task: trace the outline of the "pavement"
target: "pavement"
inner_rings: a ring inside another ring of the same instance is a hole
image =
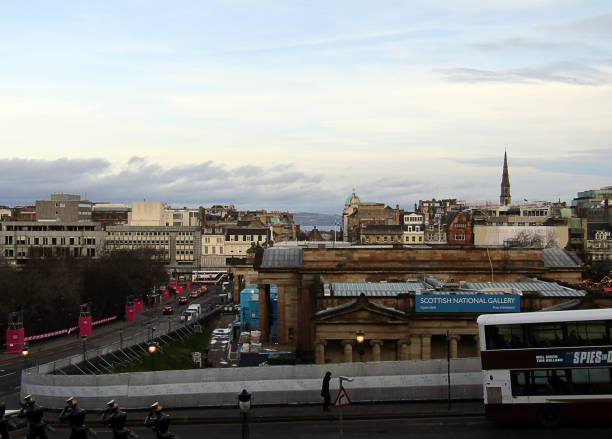
[[[342,408],[342,415],[345,420],[379,419],[384,420],[414,418],[484,417],[484,406],[482,400],[458,400],[451,402],[450,407],[447,401],[422,401],[358,403]],[[322,405],[295,405],[252,406],[247,419],[252,423],[322,421],[337,421],[340,414],[340,408],[332,408],[327,412],[322,410]],[[213,407],[182,409],[165,408],[164,411],[171,416],[172,425],[215,424],[227,424],[238,423],[242,421],[240,410],[237,405],[233,407]],[[129,410],[126,423],[130,426],[141,426],[148,412],[140,410]],[[87,418],[87,424],[93,427],[100,428],[99,415],[91,413]],[[49,414],[45,417],[50,420],[55,419],[55,414]]]

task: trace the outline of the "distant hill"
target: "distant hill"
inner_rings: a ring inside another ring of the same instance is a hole
[[[342,215],[332,214],[334,215],[315,213],[300,212],[293,215],[295,223],[301,226],[327,226],[332,227],[336,224],[341,225],[342,223]]]

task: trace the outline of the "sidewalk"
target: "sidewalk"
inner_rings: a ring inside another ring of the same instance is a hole
[[[484,406],[482,400],[458,400],[451,403],[450,410],[447,401],[427,401],[358,403],[342,409],[344,420],[375,419],[426,418],[447,417],[479,417],[484,416]],[[338,419],[340,409],[333,408],[328,412],[324,412],[321,405],[296,405],[278,406],[254,406],[249,413],[249,422],[255,423],[262,422],[287,422],[328,420],[333,421]],[[172,424],[176,425],[201,424],[224,424],[241,422],[241,411],[237,407],[186,409],[173,409],[167,406],[164,411],[170,415]],[[128,424],[132,426],[141,425],[148,412],[139,410],[128,412]],[[98,417],[90,413],[87,424],[93,426],[97,425]]]

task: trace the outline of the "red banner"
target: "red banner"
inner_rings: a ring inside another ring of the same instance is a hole
[[[141,298],[135,298],[134,301],[135,311],[138,312],[142,312],[144,309],[143,299]]]
[[[6,353],[14,353],[21,352],[22,347],[24,343],[25,334],[24,327],[19,329],[7,329],[6,334]]]
[[[125,320],[128,321],[135,321],[136,319],[136,315],[135,306],[133,305],[126,305],[125,308]]]
[[[179,295],[183,293],[183,286],[179,285],[177,285],[176,288],[176,294],[180,294]]]
[[[192,283],[191,281],[187,281],[186,286],[188,291],[192,290],[191,289]]]
[[[166,300],[169,299],[170,295],[170,291],[167,289],[166,289],[162,291],[162,300]]]
[[[92,334],[92,318],[93,317],[90,316],[86,317],[79,317],[78,319],[79,335],[82,336],[91,336]]]

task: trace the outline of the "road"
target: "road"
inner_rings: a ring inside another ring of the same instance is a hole
[[[0,359],[0,399],[13,406],[17,403],[16,395],[19,390],[22,368],[26,365],[30,367],[36,364],[42,364],[82,353],[83,347],[82,342],[79,338],[71,336],[64,336],[57,339],[32,345],[30,350],[30,354],[25,362],[19,354],[1,354]],[[135,322],[118,321],[99,327],[94,328],[92,337],[87,340],[86,345],[87,350],[108,345],[119,340],[119,331],[122,327],[124,339],[139,332],[146,331],[151,327],[160,327],[168,325],[168,316],[163,316],[160,310],[163,305],[158,305],[153,308],[144,311]],[[203,308],[218,301],[218,295],[221,291],[221,286],[209,286],[209,291],[196,299],[190,299],[189,304],[200,303]],[[165,303],[175,305],[174,315],[170,316],[172,325],[180,325],[180,314],[188,305],[176,305],[176,299]]]
[[[420,418],[389,420],[368,420],[344,422],[344,437],[348,439],[361,438],[367,439],[380,438],[402,438],[435,439],[439,438],[450,439],[518,439],[539,439],[551,437],[558,439],[574,439],[578,436],[588,435],[589,439],[610,438],[610,425],[574,425],[548,431],[533,425],[519,425],[505,426],[488,423],[481,417],[454,417],[448,418],[440,417],[438,418]],[[290,438],[295,439],[319,439],[339,437],[339,426],[337,421],[310,421],[306,422],[256,423],[249,425],[250,439]],[[197,425],[189,426],[181,425],[171,426],[171,431],[179,435],[181,439],[228,439],[241,437],[241,425],[237,423],[229,425]],[[134,428],[140,439],[155,439],[154,433],[143,427]],[[111,439],[111,433],[102,428],[95,428],[99,439]],[[68,437],[68,430],[59,430],[55,433],[50,433],[49,439]]]

